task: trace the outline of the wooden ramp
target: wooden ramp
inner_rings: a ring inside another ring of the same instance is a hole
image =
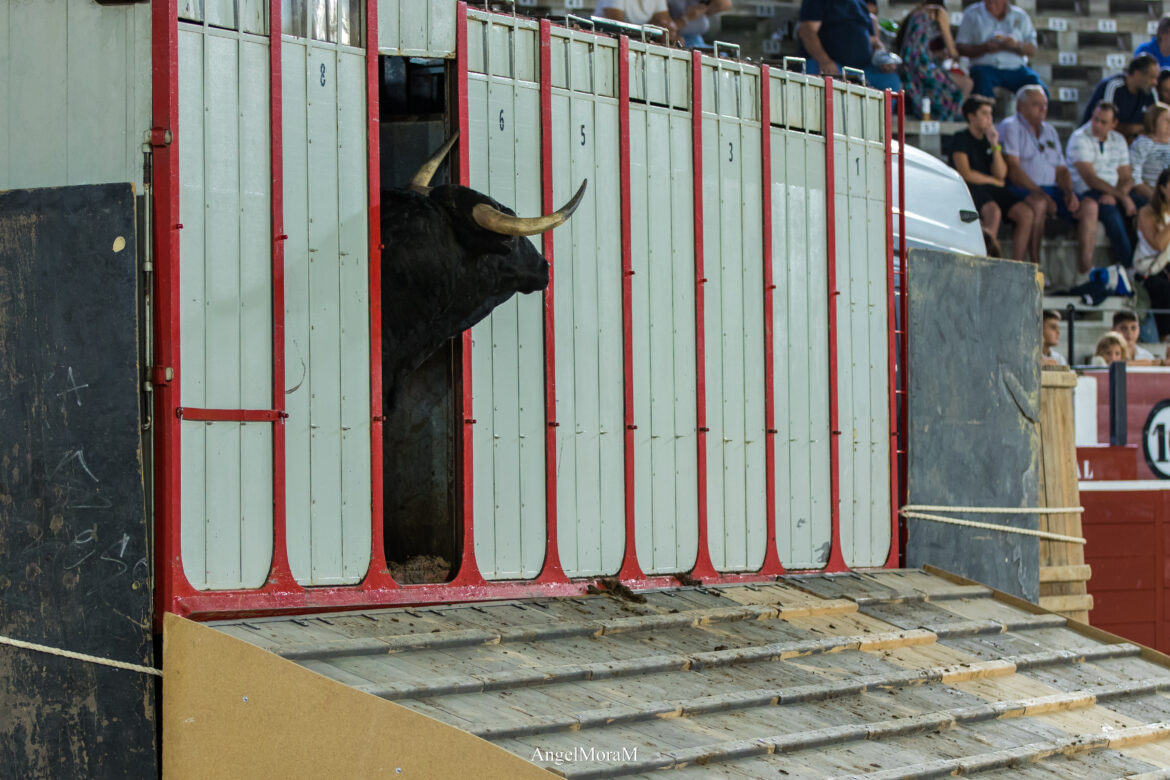
[[[1014,778],[1165,776],[1170,764],[1170,658],[1049,612],[1041,607],[939,571],[887,570],[787,577],[768,583],[646,591],[621,599],[607,595],[445,605],[229,621],[205,627],[168,615],[164,631],[163,777],[538,778],[552,773],[572,778],[823,777],[917,778],[1011,770]]]
[[[1041,375],[1039,507],[1080,507],[1076,467],[1076,455],[1073,419],[1073,391],[1078,379],[1074,372],[1062,368],[1058,370],[1045,369]],[[1088,623],[1088,613],[1093,605],[1093,598],[1088,593],[1086,583],[1091,574],[1090,567],[1084,564],[1084,545],[1041,539],[1039,543],[1039,604],[1045,608],[1079,622]],[[1042,515],[1039,519],[1040,530],[1076,537],[1083,537],[1081,514]]]

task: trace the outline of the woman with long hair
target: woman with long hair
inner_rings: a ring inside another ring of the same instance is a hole
[[[1138,214],[1138,240],[1133,259],[1135,275],[1141,282],[1149,295],[1151,308],[1155,310],[1155,319],[1159,336],[1163,342],[1170,340],[1170,312],[1164,311],[1170,309],[1170,229],[1170,168],[1164,168],[1158,176],[1150,202],[1141,208]]]
[[[949,14],[941,4],[922,2],[909,12],[900,25],[893,49],[902,56],[903,64],[901,71],[904,93],[908,100],[908,114],[922,118],[922,99],[930,100],[930,119],[942,121],[959,120],[962,101],[971,93],[973,82],[968,75],[945,69],[939,59],[946,57],[958,62],[959,54],[951,32]]]

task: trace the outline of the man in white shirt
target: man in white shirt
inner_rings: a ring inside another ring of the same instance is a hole
[[[1045,221],[1051,215],[1077,225],[1078,254],[1077,268],[1086,273],[1092,266],[1092,255],[1097,236],[1098,204],[1093,199],[1081,200],[1076,195],[1055,128],[1047,122],[1048,97],[1040,85],[1026,85],[1017,92],[1016,114],[1003,120],[998,129],[1008,170],[1009,191],[1026,201],[1034,210],[1033,230],[1029,246],[1029,259],[1038,265]]]
[[[1075,130],[1069,138],[1066,154],[1072,176],[1074,189],[1080,198],[1092,198],[1098,202],[1098,217],[1104,227],[1113,251],[1115,263],[1129,268],[1132,264],[1133,249],[1126,229],[1125,218],[1136,214],[1136,207],[1128,192],[1134,187],[1128,149],[1123,136],[1114,129],[1117,124],[1116,110],[1112,103],[1101,101],[1095,108],[1090,122]],[[1089,268],[1081,268],[1082,273]]]
[[[669,30],[673,38],[677,34],[667,6],[667,0],[598,0],[594,13],[595,16],[602,17],[638,25],[652,24]]]
[[[1027,57],[1035,53],[1037,44],[1037,35],[1033,24],[1025,11],[1009,4],[1007,0],[983,0],[968,7],[965,11],[955,40],[960,55],[971,58],[971,76],[974,82],[973,93],[994,98],[994,89],[998,86],[1014,92],[1026,84],[1043,84],[1038,74],[1027,66]]]

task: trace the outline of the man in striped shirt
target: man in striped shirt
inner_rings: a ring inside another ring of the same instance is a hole
[[[1158,61],[1149,54],[1142,54],[1130,61],[1125,73],[1107,77],[1098,84],[1088,102],[1081,120],[1082,125],[1088,124],[1098,103],[1109,102],[1117,108],[1118,130],[1129,144],[1142,130],[1145,109],[1157,100],[1153,90],[1159,75]]]

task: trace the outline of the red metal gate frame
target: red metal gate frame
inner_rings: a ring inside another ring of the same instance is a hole
[[[358,585],[305,588],[295,581],[288,561],[285,495],[284,318],[284,241],[282,130],[281,0],[269,3],[273,320],[272,410],[222,410],[183,408],[179,394],[180,365],[179,276],[179,209],[177,0],[152,0],[152,115],[155,332],[153,372],[155,414],[156,616],[168,611],[202,619],[225,617],[584,593],[597,578],[569,580],[563,570],[557,548],[554,272],[544,296],[547,544],[544,565],[535,580],[486,582],[478,570],[474,551],[472,394],[469,331],[460,339],[460,398],[462,417],[458,467],[463,560],[454,581],[446,584],[399,585],[387,571],[383,543],[380,313],[380,218],[377,3],[369,0],[366,14],[367,140],[370,309],[372,522],[371,559],[366,578]],[[266,584],[258,590],[197,591],[185,577],[181,557],[181,420],[265,421],[273,424],[273,560]],[[691,53],[696,342],[699,547],[695,564],[687,575],[647,577],[637,562],[634,524],[632,362],[632,262],[630,218],[629,40],[619,38],[619,113],[622,252],[624,415],[625,419],[626,547],[619,579],[635,588],[664,587],[697,580],[707,583],[767,581],[784,572],[776,542],[774,365],[771,188],[766,180],[763,189],[766,435],[768,548],[760,571],[743,574],[719,574],[709,555],[706,501],[706,432],[702,164],[702,57]],[[836,270],[835,266],[832,79],[825,79],[825,120],[830,336],[832,543],[828,572],[845,570],[840,545],[838,434],[836,399]],[[458,3],[456,25],[456,117],[461,134],[456,157],[461,184],[469,179],[467,5]],[[551,87],[551,23],[540,22],[541,153],[544,161],[552,160]],[[771,176],[770,70],[761,67],[761,168]],[[886,95],[887,241],[892,221],[890,174],[890,97]],[[542,166],[542,208],[553,209],[552,165]],[[898,462],[903,456],[895,429],[891,445],[892,486],[899,484]],[[553,238],[546,233],[542,247],[555,271]],[[890,336],[891,358],[900,336],[905,363],[905,327]],[[897,369],[891,359],[890,383],[895,392]],[[905,279],[904,241],[898,272]],[[904,431],[905,404],[895,427]],[[895,545],[886,566],[898,562]],[[898,200],[904,202],[904,174]],[[896,532],[897,506],[891,507]]]

